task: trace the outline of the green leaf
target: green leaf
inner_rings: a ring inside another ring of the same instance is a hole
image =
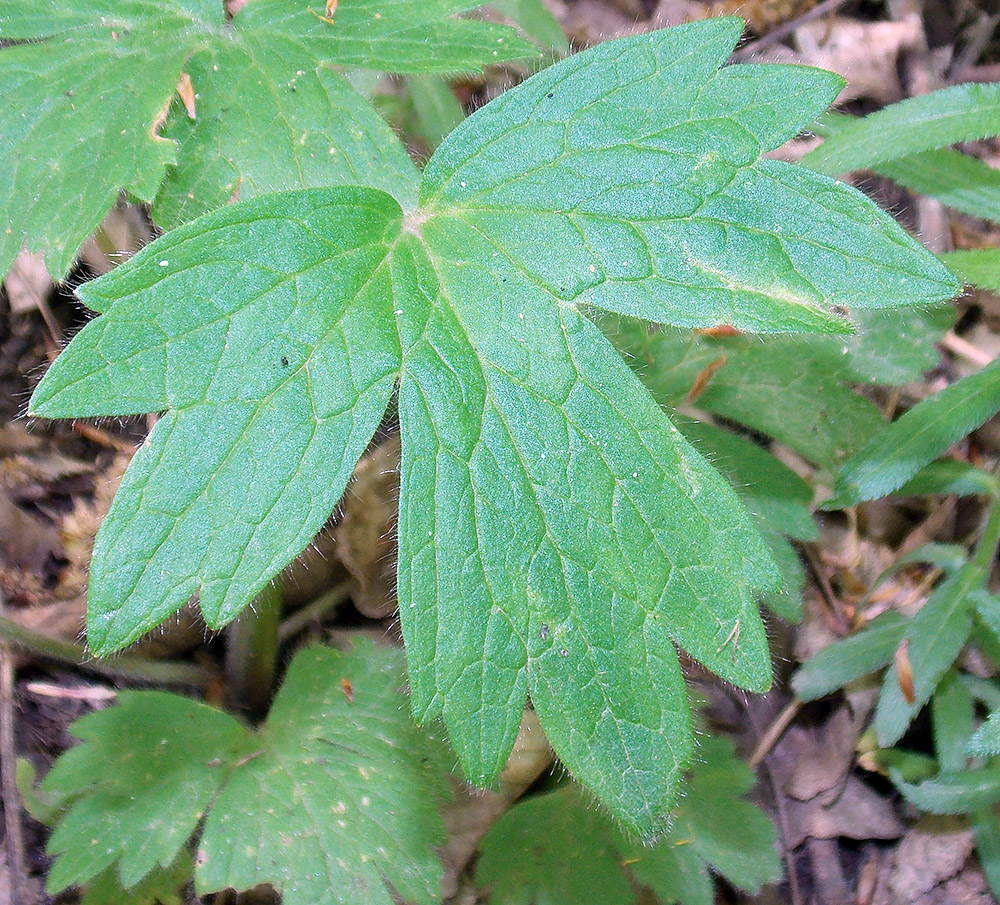
[[[166,227],[225,204],[235,193],[244,198],[275,189],[358,183],[380,187],[412,207],[419,176],[389,128],[330,64],[361,65],[397,72],[470,70],[488,63],[534,55],[536,50],[507,27],[447,17],[478,5],[472,0],[341,0],[333,26],[319,19],[305,4],[286,0],[254,0],[226,24],[223,5],[213,0],[89,0],[67,7],[21,0],[7,0],[0,15],[0,38],[27,42],[3,48],[0,75],[0,183],[6,214],[0,236],[0,275],[4,275],[23,244],[45,254],[48,270],[59,277],[67,272],[80,245],[114,203],[120,188],[154,204],[154,219]],[[183,71],[190,78],[195,97],[194,121],[173,94]],[[169,106],[172,111],[162,135],[159,121]]]
[[[945,148],[923,152],[883,163],[874,167],[874,172],[891,180],[915,193],[929,196],[962,213],[1000,223],[1000,172],[976,158],[959,151]]]
[[[941,773],[958,773],[965,769],[967,762],[965,749],[975,723],[973,701],[971,695],[955,671],[948,671],[931,698],[931,712],[935,753]]]
[[[985,494],[995,497],[1000,496],[1000,480],[989,472],[964,462],[952,460],[940,460],[928,463],[894,493],[899,496],[917,496],[933,494],[954,494],[962,496],[977,496]]]
[[[490,902],[496,905],[533,905],[541,900],[554,905],[601,905],[633,902],[635,898],[623,873],[612,828],[603,813],[585,804],[572,785],[555,792],[531,797],[511,808],[491,828],[481,842],[476,874],[477,884],[488,889]]]
[[[436,807],[448,793],[439,748],[419,733],[401,707],[402,659],[399,653],[357,638],[350,653],[315,647],[298,652],[262,729],[253,733],[225,714],[199,703],[159,692],[122,692],[118,705],[79,720],[73,729],[84,743],[62,755],[42,786],[72,797],[72,805],[50,840],[49,851],[57,855],[47,886],[53,892],[72,884],[87,883],[92,897],[119,884],[136,897],[168,881],[178,866],[170,866],[205,816],[195,875],[199,895],[231,887],[240,891],[269,882],[289,905],[328,901],[332,890],[364,905],[389,905],[393,900],[386,882],[410,902],[439,903],[442,868],[433,850],[445,840]],[[168,869],[157,877],[157,865]]]
[[[418,132],[432,150],[436,149],[444,139],[465,117],[464,111],[451,89],[447,80],[437,75],[410,76],[407,82],[407,93],[416,114]]]
[[[881,497],[899,488],[921,469],[963,437],[980,426],[1000,408],[1000,359],[972,375],[956,382],[914,406],[879,434],[842,467],[834,489],[835,499],[825,504],[825,508],[837,508]]]
[[[530,905],[537,902],[602,905],[637,901],[624,876],[649,889],[665,905],[676,902],[686,905],[710,905],[715,897],[710,867],[736,887],[752,894],[782,874],[775,850],[775,829],[765,814],[742,798],[754,785],[753,772],[735,756],[728,741],[706,737],[687,783],[685,799],[675,812],[669,830],[653,844],[643,844],[620,830],[606,815],[591,808],[575,786],[566,785],[556,791],[528,798],[504,814],[483,839],[476,876],[477,884],[488,888],[493,905]]]
[[[171,865],[165,868],[157,867],[135,885],[127,888],[123,886],[114,868],[107,868],[89,882],[81,900],[81,905],[183,905],[185,898],[182,888],[191,881],[194,873],[194,863],[188,851],[182,851]]]
[[[774,438],[833,474],[851,453],[863,447],[886,424],[879,410],[847,385],[859,382],[903,382],[920,378],[922,372],[938,363],[941,357],[935,346],[951,322],[938,311],[887,311],[851,312],[861,331],[855,336],[708,337],[672,329],[651,330],[639,321],[606,318],[601,324],[660,404],[671,407],[682,406],[706,369],[717,368],[694,401],[698,408]]]
[[[1000,823],[995,812],[992,808],[970,812],[969,819],[975,834],[977,855],[982,870],[995,897],[1000,897]]]
[[[1000,291],[1000,249],[978,249],[946,253],[939,256],[943,263],[965,282],[973,286],[994,291]]]
[[[976,731],[968,741],[966,752],[969,756],[992,756],[1000,753],[1000,711],[993,711],[988,718]]]
[[[167,868],[175,861],[225,780],[230,766],[253,750],[245,729],[232,717],[197,702],[166,693],[122,691],[115,706],[86,716],[73,725],[72,731],[83,743],[65,753],[45,778],[41,789],[71,799],[68,812],[60,821],[48,842],[48,852],[57,856],[47,878],[47,889],[52,894],[73,884],[85,884],[115,864],[122,886],[133,887],[158,867]]]
[[[797,697],[804,701],[814,700],[829,694],[856,679],[876,671],[892,662],[893,654],[906,632],[908,620],[893,611],[889,611],[874,620],[855,635],[829,645],[807,661],[794,675],[791,683]]]
[[[955,660],[965,643],[972,628],[970,591],[983,582],[982,571],[971,562],[943,581],[908,624],[904,638],[908,643],[908,656],[913,672],[913,702],[905,700],[895,668],[886,672],[873,723],[880,743],[884,747],[896,744],[912,720],[931,697],[942,677]]]
[[[486,784],[498,774],[513,743],[526,693],[562,761],[640,836],[659,830],[694,744],[675,644],[731,682],[756,690],[768,687],[771,663],[754,595],[776,592],[780,579],[767,547],[732,490],[674,428],[580,306],[591,303],[704,327],[723,320],[771,329],[842,329],[827,305],[928,303],[954,290],[949,272],[879,210],[846,186],[758,158],[815,116],[840,85],[835,76],[793,67],[718,68],[742,31],[740,20],[718,19],[599,45],[536,75],[461,123],[429,161],[415,212],[375,189],[333,188],[257,198],[180,227],[80,294],[102,316],[85,327],[35,390],[31,411],[48,416],[166,411],[126,475],[97,542],[91,574],[89,629],[96,652],[114,651],[175,610],[196,591],[211,626],[228,622],[323,525],[397,387],[402,443],[398,587],[414,709],[421,719],[442,715],[469,779]]]
[[[907,800],[925,812],[941,815],[968,813],[990,805],[1000,800],[1000,767],[986,767],[955,774],[943,774],[934,779],[915,784],[905,782],[894,769],[889,772],[895,786]]]
[[[561,25],[542,0],[492,0],[490,5],[502,14],[508,17],[522,28],[524,33],[543,48],[550,48],[564,55],[570,51],[569,43]]]
[[[301,651],[294,660],[263,727],[254,735],[253,757],[233,770],[208,814],[199,846],[196,889],[201,895],[231,887],[242,890],[267,882],[281,892],[284,905],[309,905],[335,898],[361,905],[389,905],[396,900],[387,884],[404,900],[422,905],[439,904],[442,868],[435,851],[446,839],[437,808],[448,796],[447,772],[441,769],[441,753],[412,724],[398,692],[405,680],[400,652],[357,638],[348,654],[316,646]]]
[[[979,588],[970,593],[970,599],[980,619],[987,629],[996,639],[1000,640],[1000,596],[991,593],[984,588]]]
[[[387,407],[399,362],[385,254],[401,216],[398,206],[385,194],[366,189],[332,189],[260,198],[171,232],[107,278],[81,287],[80,296],[88,306],[108,313],[90,323],[73,339],[73,353],[59,359],[39,386],[31,406],[38,415],[167,411],[133,460],[100,533],[91,564],[88,600],[88,639],[98,655],[123,647],[181,607],[196,590],[207,622],[215,627],[229,623],[286,563],[310,542],[329,516]]]
[[[966,83],[904,100],[840,128],[820,146],[802,158],[802,164],[830,176],[853,170],[867,168],[916,153],[965,141],[977,140],[1000,133],[1000,85],[985,83]]]

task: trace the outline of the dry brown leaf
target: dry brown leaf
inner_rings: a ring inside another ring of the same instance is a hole
[[[395,610],[395,526],[398,503],[400,442],[398,435],[389,438],[359,463],[341,506],[341,516],[333,531],[336,555],[355,581],[358,589],[351,596],[357,609],[369,618],[384,618]]]
[[[45,267],[42,253],[32,254],[23,249],[15,260],[4,282],[11,311],[15,314],[21,314],[36,310],[44,303],[55,284]]]

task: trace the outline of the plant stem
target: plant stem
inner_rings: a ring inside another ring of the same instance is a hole
[[[26,628],[5,617],[0,616],[0,639],[31,654],[110,678],[136,682],[164,685],[185,685],[203,689],[218,678],[216,672],[197,665],[179,662],[150,660],[128,655],[106,660],[98,660],[91,657],[82,645],[50,637]]]
[[[279,632],[282,593],[280,579],[276,579],[257,595],[253,603],[228,628],[225,666],[227,682],[227,694],[232,705],[249,713],[260,714],[265,711],[272,697],[279,642]]]

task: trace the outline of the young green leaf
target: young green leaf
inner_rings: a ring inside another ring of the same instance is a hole
[[[223,4],[214,0],[93,0],[65,5],[8,0],[0,11],[0,39],[24,41],[0,50],[0,194],[5,198],[5,229],[0,230],[0,277],[23,245],[45,253],[48,269],[58,277],[66,273],[79,247],[113,204],[120,188],[153,204],[154,218],[165,228],[224,204],[235,194],[247,198],[262,191],[323,185],[362,184],[380,187],[408,205],[414,202],[418,176],[405,151],[387,126],[331,65],[361,65],[395,72],[470,70],[494,62],[536,55],[534,47],[503,26],[448,17],[478,5],[472,0],[341,0],[333,24],[320,20],[305,4],[282,0],[254,0],[226,23]],[[191,91],[186,104],[172,99],[182,75]]]
[[[849,682],[878,670],[892,662],[893,654],[906,632],[908,620],[891,610],[880,616],[855,635],[829,645],[807,661],[793,676],[791,684],[798,698],[805,701],[818,699],[837,690]]]
[[[195,702],[160,692],[124,692],[118,705],[78,721],[73,730],[84,742],[62,756],[42,785],[71,798],[70,808],[50,840],[49,851],[58,854],[47,883],[52,892],[80,882],[99,890],[123,885],[136,902],[143,888],[160,886],[174,874],[172,864],[207,811],[195,872],[198,894],[270,883],[289,905],[329,901],[330,890],[350,891],[350,902],[385,905],[393,901],[386,882],[408,901],[430,905],[440,901],[441,866],[432,849],[443,842],[443,826],[435,809],[448,793],[439,747],[419,734],[401,707],[402,659],[398,652],[358,639],[348,654],[318,647],[306,648],[295,657],[263,728],[253,733],[225,714]]]
[[[938,257],[957,275],[970,285],[994,291],[1000,291],[1000,249],[977,249],[946,253]]]
[[[972,375],[956,382],[916,405],[873,439],[841,468],[834,490],[836,498],[824,504],[825,508],[837,508],[881,497],[899,488],[923,467],[942,454],[953,444],[980,426],[1000,408],[1000,359]]]
[[[894,493],[900,496],[923,496],[933,494],[953,494],[961,496],[976,496],[987,494],[993,497],[1000,497],[1000,480],[996,475],[968,463],[945,459],[932,462],[926,465]]]
[[[84,884],[115,864],[122,886],[133,887],[158,867],[167,868],[175,861],[227,776],[228,767],[252,752],[252,741],[243,727],[232,717],[199,703],[164,692],[121,692],[116,706],[88,715],[74,724],[73,732],[83,743],[67,751],[44,779],[42,789],[70,800],[68,813],[61,819],[49,841],[48,852],[57,856],[46,881],[51,894],[74,884]]]
[[[569,785],[550,793],[529,798],[508,811],[483,838],[476,880],[489,890],[493,905],[525,905],[543,901],[558,905],[628,903],[638,900],[625,878],[649,889],[663,905],[712,905],[714,888],[710,867],[736,887],[752,894],[781,875],[781,867],[774,849],[775,831],[766,814],[742,799],[754,784],[753,772],[733,755],[732,745],[722,739],[706,738],[690,775],[685,798],[675,812],[669,831],[653,845],[645,845],[620,830],[608,817],[588,806],[576,787]]]
[[[906,782],[895,770],[890,770],[890,776],[897,789],[908,801],[928,813],[942,815],[967,813],[989,806],[1000,800],[1000,768],[992,766],[969,770],[956,774],[942,774],[936,778],[915,784]]]
[[[569,53],[569,43],[563,30],[558,21],[542,0],[492,0],[490,5],[519,25],[527,36],[544,48],[550,48],[562,54]]]
[[[974,832],[976,841],[976,852],[979,863],[995,897],[1000,898],[1000,823],[994,810],[991,806],[990,808],[969,812],[968,818]]]
[[[942,582],[909,623],[903,639],[908,642],[908,656],[913,672],[913,688],[912,701],[904,695],[896,669],[891,669],[886,672],[874,719],[874,724],[880,744],[885,747],[895,744],[902,736],[913,719],[935,691],[942,677],[955,660],[969,636],[972,624],[970,592],[984,581],[982,571],[975,563],[969,563]]]
[[[975,724],[973,700],[969,691],[960,680],[956,671],[950,670],[944,677],[931,698],[931,713],[935,753],[941,773],[958,773],[964,770],[967,764],[966,746]]]
[[[886,162],[873,167],[874,172],[891,180],[915,193],[928,196],[962,213],[1000,223],[1000,171],[972,156],[949,148],[943,148],[919,153]]]
[[[1000,133],[1000,85],[968,82],[899,102],[841,128],[802,159],[802,164],[830,176],[856,169],[867,168],[906,156],[960,142],[980,139]]]
[[[988,718],[976,731],[969,740],[966,751],[969,756],[992,756],[1000,753],[1000,711],[993,711]]]
[[[795,67],[719,67],[742,32],[739,20],[717,19],[599,45],[536,75],[461,123],[430,160],[420,189],[421,208],[404,215],[396,201],[375,189],[335,188],[257,198],[180,227],[80,294],[102,316],[85,327],[35,390],[32,412],[52,416],[167,410],[127,473],[95,547],[88,620],[95,651],[114,651],[178,608],[195,590],[213,627],[229,621],[325,522],[388,403],[396,381],[402,441],[399,594],[414,708],[423,719],[442,714],[469,778],[483,784],[497,775],[511,748],[527,692],[559,757],[628,825],[645,836],[659,829],[693,745],[675,644],[733,683],[766,688],[771,666],[754,595],[777,590],[779,578],[766,546],[728,485],[680,436],[580,307],[584,302],[702,327],[723,321],[766,329],[843,330],[827,305],[926,303],[949,295],[956,286],[946,269],[860,194],[839,183],[758,157],[808,123],[839,88],[835,76]]]

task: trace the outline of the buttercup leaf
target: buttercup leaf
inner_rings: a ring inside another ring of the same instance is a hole
[[[824,177],[759,157],[812,120],[839,89],[836,76],[797,67],[719,67],[741,34],[739,20],[718,19],[603,44],[547,69],[473,114],[446,139],[427,165],[415,208],[376,188],[330,188],[260,197],[181,226],[80,295],[103,315],[85,327],[40,383],[31,411],[48,416],[166,411],[124,479],[98,541],[91,573],[89,633],[96,652],[116,650],[174,611],[195,591],[212,626],[228,622],[323,525],[396,389],[402,445],[398,589],[414,710],[422,720],[441,715],[468,777],[479,784],[495,779],[511,748],[527,693],[561,760],[630,828],[645,837],[660,830],[694,745],[675,644],[725,678],[751,690],[768,687],[771,663],[754,597],[779,591],[781,580],[766,544],[730,486],[669,421],[582,308],[591,304],[676,325],[708,327],[721,322],[764,331],[849,329],[830,305],[881,306],[939,301],[958,286],[949,271],[859,193]]]

